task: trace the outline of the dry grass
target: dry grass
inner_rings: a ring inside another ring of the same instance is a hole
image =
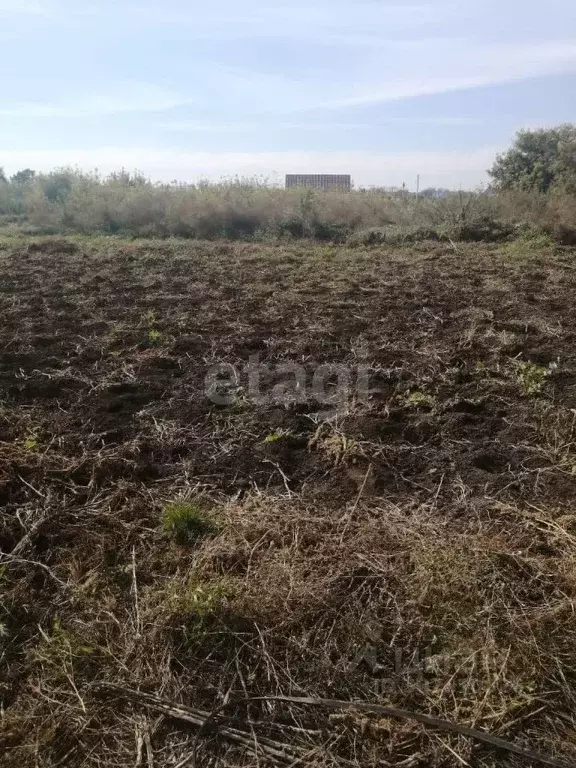
[[[417,722],[274,700],[279,695],[374,702],[470,726],[574,764],[576,524],[574,513],[576,357],[572,349],[570,297],[574,288],[573,252],[551,246],[508,254],[498,246],[461,245],[458,253],[440,243],[381,249],[102,241],[3,243],[0,306],[5,344],[0,359],[0,589],[1,595],[0,766],[175,766],[197,751],[197,765],[233,766],[301,763],[316,766],[527,766],[527,759]],[[204,395],[204,371],[214,360],[240,364],[256,350],[268,365],[290,358],[312,371],[320,362],[369,363],[374,391],[366,403],[351,396],[335,416],[313,404],[254,402],[240,389],[229,406],[214,406]],[[102,684],[113,684],[152,697],[105,695]],[[527,374],[548,371],[528,387]]]

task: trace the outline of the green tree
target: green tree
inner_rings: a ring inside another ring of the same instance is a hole
[[[515,189],[547,192],[553,187],[558,187],[571,192],[576,192],[576,124],[564,124],[550,129],[524,130],[518,132],[513,145],[507,152],[498,155],[489,173],[496,189],[503,190]]]
[[[29,183],[35,178],[36,172],[29,168],[27,168],[19,171],[11,177],[11,182],[18,184],[25,184]]]
[[[5,183],[7,182],[7,178],[5,174],[4,168],[0,166],[0,183]]]
[[[40,179],[42,188],[47,199],[51,202],[62,202],[66,200],[72,188],[76,175],[73,170],[65,169],[60,169],[41,176]]]

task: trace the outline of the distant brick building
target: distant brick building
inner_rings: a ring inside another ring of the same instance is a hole
[[[286,189],[297,188],[309,188],[313,189],[351,191],[351,175],[342,175],[326,174],[322,175],[304,174],[288,174],[286,177]]]

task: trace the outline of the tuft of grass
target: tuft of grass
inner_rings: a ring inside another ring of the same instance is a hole
[[[179,607],[179,608],[200,618],[204,618],[215,614],[222,608],[229,593],[226,585],[221,583],[199,584],[189,583],[183,595]]]
[[[553,236],[549,233],[537,228],[525,228],[519,230],[518,236],[509,242],[503,243],[499,250],[502,255],[511,258],[520,258],[523,256],[531,256],[555,248],[557,243]]]
[[[516,376],[524,395],[529,397],[537,395],[541,393],[546,381],[550,374],[550,369],[546,367],[530,362],[523,362],[517,362]]]
[[[418,390],[417,390],[406,393],[405,400],[406,405],[418,408],[425,408],[432,409],[436,404],[436,399],[434,396]]]
[[[172,537],[178,545],[190,545],[216,531],[216,526],[214,522],[199,505],[191,502],[180,501],[167,504],[164,508],[162,518],[162,524],[164,531]]]
[[[59,616],[53,618],[50,634],[40,630],[41,639],[31,652],[31,656],[44,671],[59,680],[69,679],[75,667],[81,666],[83,661],[87,661],[96,654],[98,649],[94,646],[85,642],[76,632],[65,626]]]
[[[30,429],[26,434],[24,438],[21,442],[22,447],[27,451],[34,452],[38,450],[39,444],[38,435],[36,430]]]
[[[280,429],[275,431],[268,434],[263,440],[263,444],[269,444],[278,442],[285,438],[291,436],[291,431],[284,429]]]
[[[155,326],[156,320],[156,314],[152,309],[143,314],[142,319],[144,323],[151,327]]]
[[[177,573],[161,585],[153,585],[143,596],[143,610],[145,617],[163,615],[169,625],[176,625],[190,618],[203,619],[216,614],[225,606],[227,600],[233,596],[234,592],[231,584],[222,579],[200,580],[196,575],[189,573]]]

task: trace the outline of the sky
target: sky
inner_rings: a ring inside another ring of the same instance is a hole
[[[10,174],[25,166],[40,170],[69,166],[106,173],[123,168],[140,171],[154,180],[190,181],[254,175],[278,184],[286,173],[351,173],[356,186],[415,186],[419,174],[421,187],[469,188],[484,185],[495,155],[511,144],[516,130],[576,121],[576,3],[572,0],[371,0],[161,0],[0,0],[2,99],[0,103],[0,163]]]

